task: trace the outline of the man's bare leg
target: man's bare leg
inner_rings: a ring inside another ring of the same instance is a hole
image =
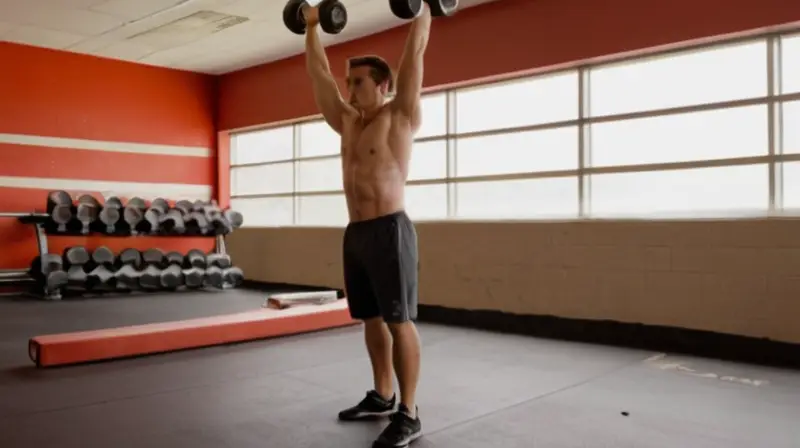
[[[415,398],[420,369],[420,339],[415,325],[411,320],[406,322],[388,324],[393,340],[393,361],[398,380],[400,392],[400,403],[406,406],[412,418],[416,418],[416,403]]]
[[[372,367],[375,391],[387,400],[391,400],[394,394],[393,389],[392,340],[392,335],[382,318],[365,319],[365,339]]]

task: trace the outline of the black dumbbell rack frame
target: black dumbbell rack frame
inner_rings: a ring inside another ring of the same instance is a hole
[[[45,229],[44,225],[50,217],[47,213],[0,213],[0,218],[16,218],[20,223],[34,225],[38,251],[40,258],[49,253],[48,240],[48,233]],[[20,286],[31,285],[36,286],[36,281],[29,275],[29,269],[10,269],[0,270],[0,286]],[[39,299],[51,301],[62,300],[61,291],[48,291],[46,287],[40,289],[35,287],[23,294]],[[215,241],[214,254],[227,254],[224,235],[214,235]],[[72,234],[62,234],[50,233],[49,236],[77,236],[88,237],[92,236],[119,237],[137,237],[133,235],[124,236],[99,234],[91,233],[78,235]],[[141,236],[163,236],[157,235],[141,234]],[[228,289],[229,285],[225,285],[222,289]],[[19,295],[18,291],[12,294]],[[204,236],[209,238],[211,235]]]

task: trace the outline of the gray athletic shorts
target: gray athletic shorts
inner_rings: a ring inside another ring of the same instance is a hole
[[[382,317],[387,323],[399,323],[416,319],[418,299],[418,262],[417,235],[413,223],[404,211],[368,220],[349,223],[345,231],[343,245],[343,258],[345,287],[351,317],[360,320]]]

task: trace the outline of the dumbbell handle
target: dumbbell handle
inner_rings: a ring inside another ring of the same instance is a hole
[[[323,0],[305,0],[305,2],[308,6],[313,7],[315,7],[319,5]]]

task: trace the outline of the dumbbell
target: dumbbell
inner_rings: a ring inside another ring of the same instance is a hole
[[[398,18],[406,20],[412,19],[418,16],[422,8],[422,0],[389,0],[391,12]],[[436,17],[451,16],[457,10],[458,4],[458,0],[424,0],[429,6],[432,16]]]
[[[105,227],[102,231],[107,234],[116,234],[116,226],[122,215],[122,203],[120,199],[112,196],[107,199],[104,204],[98,215],[98,219]]]
[[[222,269],[226,269],[232,266],[230,255],[226,254],[221,254],[214,253],[206,255],[206,265],[208,268],[213,267],[217,267]]]
[[[239,212],[235,211],[231,209],[227,209],[224,213],[224,218],[230,223],[231,230],[240,228],[243,224],[243,215]]]
[[[209,265],[206,269],[204,275],[204,284],[210,286],[217,288],[222,289],[224,285],[224,273],[223,269],[218,266],[214,265]]]
[[[215,202],[204,207],[205,214],[208,224],[208,233],[216,235],[224,235],[233,231],[233,228],[229,220],[225,216],[222,211]]]
[[[238,287],[243,283],[244,279],[243,271],[237,267],[231,267],[223,270],[223,280],[225,285],[233,287]]]
[[[158,217],[159,232],[163,234],[183,234],[185,231],[185,224],[182,210],[177,208],[170,208],[163,214]]]
[[[181,253],[173,251],[166,254],[164,258],[166,265],[161,274],[161,287],[165,289],[172,290],[176,289],[184,284],[184,276],[182,266],[184,257]]]
[[[108,247],[100,246],[95,249],[91,255],[91,262],[86,265],[91,269],[87,275],[86,285],[88,290],[111,290],[116,289],[116,280],[114,270],[113,270],[115,259],[114,253]]]
[[[62,259],[64,268],[67,273],[67,287],[71,289],[86,290],[87,275],[83,267],[90,261],[91,257],[90,253],[85,247],[79,246],[69,247],[64,250]]]
[[[93,196],[88,194],[84,194],[79,197],[77,201],[76,218],[81,224],[81,234],[88,234],[93,224],[97,219],[100,209],[99,201]]]
[[[134,197],[127,202],[122,212],[122,218],[126,228],[132,236],[141,232],[148,233],[151,231],[149,222],[144,221],[144,217],[147,206],[145,201],[139,197]]]
[[[157,290],[161,288],[161,278],[162,270],[165,266],[165,255],[159,248],[152,248],[142,252],[142,262],[145,267],[140,276],[139,281],[140,286],[144,289],[153,290]]]
[[[72,198],[66,191],[53,191],[48,194],[47,201],[46,210],[51,220],[57,227],[56,231],[62,233],[67,232],[67,225],[73,217],[73,203]]]
[[[49,293],[54,292],[67,284],[67,274],[64,270],[62,257],[58,254],[45,254],[42,256],[36,256],[32,262],[29,270],[29,274],[43,290]]]
[[[192,249],[184,256],[182,265],[185,286],[189,288],[199,288],[203,286],[205,275],[206,261],[204,252],[197,249]]]
[[[306,23],[303,11],[305,5],[317,9],[319,23],[324,32],[331,34],[339,34],[345,27],[348,20],[347,10],[339,0],[288,0],[283,12],[283,18],[285,26],[292,32],[299,35],[305,34],[306,30]]]
[[[132,248],[128,248],[119,253],[116,259],[116,267],[115,276],[117,289],[130,290],[135,290],[139,289],[139,280],[141,276],[140,269],[142,265],[142,255],[139,250]]]
[[[169,205],[165,199],[157,198],[151,202],[150,207],[145,212],[144,217],[144,221],[146,221],[149,229],[149,233],[156,233],[159,228],[161,217],[166,214],[169,209]]]

